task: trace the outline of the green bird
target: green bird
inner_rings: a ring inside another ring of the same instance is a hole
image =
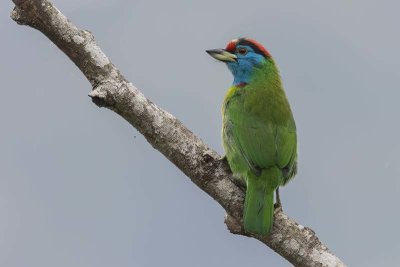
[[[222,133],[223,145],[230,168],[234,174],[246,187],[246,193],[243,220],[245,231],[254,234],[264,236],[268,235],[272,229],[274,209],[274,192],[277,191],[277,204],[280,205],[278,188],[288,182],[297,173],[297,143],[296,126],[289,103],[283,88],[278,68],[270,54],[261,44],[254,40],[246,38],[241,38],[230,41],[225,49],[215,49],[206,51],[211,56],[225,63],[234,76],[234,80],[225,97],[222,108],[223,122]]]

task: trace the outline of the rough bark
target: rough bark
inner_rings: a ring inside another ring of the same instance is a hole
[[[242,219],[244,192],[233,181],[232,175],[226,162],[220,159],[219,155],[188,129],[176,118],[147,99],[135,86],[128,82],[97,45],[92,34],[73,25],[49,0],[13,0],[15,7],[10,16],[19,24],[27,25],[36,29],[43,33],[69,57],[83,73],[92,85],[93,89],[89,95],[94,103],[100,107],[108,108],[117,113],[143,134],[149,143],[158,150],[181,170],[200,188],[216,200],[227,212],[225,222],[232,233],[256,238],[296,266],[330,266],[342,267],[346,265],[328,250],[326,246],[320,242],[314,231],[297,223],[284,214],[280,209],[276,209],[273,230],[268,237],[251,236],[243,230]]]

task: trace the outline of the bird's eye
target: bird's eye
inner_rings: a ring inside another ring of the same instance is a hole
[[[237,49],[237,53],[241,55],[246,55],[248,51],[247,50],[247,49],[242,47]]]

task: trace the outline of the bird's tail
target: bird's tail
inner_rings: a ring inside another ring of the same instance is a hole
[[[280,178],[280,172],[274,169],[264,170],[262,174],[258,177],[254,175],[249,175],[247,178],[247,185],[244,210],[244,227],[247,232],[263,236],[268,235],[272,228],[273,223],[274,205],[274,192],[278,185],[278,182]]]

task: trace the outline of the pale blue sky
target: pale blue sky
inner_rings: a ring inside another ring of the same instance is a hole
[[[225,92],[233,79],[223,64],[218,64],[205,53],[206,49],[222,47],[231,39],[242,36],[255,38],[266,46],[280,67],[285,87],[297,122],[299,141],[299,174],[281,193],[285,211],[298,222],[314,229],[323,242],[350,266],[397,266],[400,261],[399,229],[400,176],[399,135],[400,22],[398,1],[176,1],[81,0],[59,1],[55,4],[77,25],[93,32],[99,45],[130,81],[143,91],[147,97],[179,118],[213,148],[222,153],[220,138],[220,106]],[[18,26],[8,17],[13,5],[11,1],[5,1],[0,9],[1,55],[0,74],[2,83],[0,113],[0,266],[10,267],[159,266],[291,266],[285,260],[255,240],[229,234],[223,222],[224,210],[147,143],[145,139],[117,115],[105,109],[99,109],[89,100],[90,85],[76,67],[43,34],[26,27]]]

